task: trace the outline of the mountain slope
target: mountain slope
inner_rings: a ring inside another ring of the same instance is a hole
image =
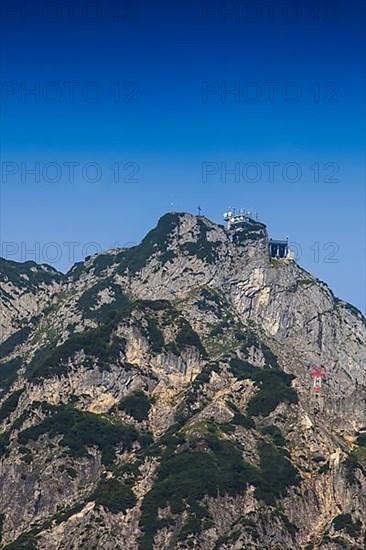
[[[59,285],[62,280],[63,275],[51,267],[45,264],[40,265],[32,261],[20,263],[0,258],[0,274],[1,308],[0,333],[0,343],[11,335],[20,327],[28,324],[31,318],[39,313],[50,298],[54,296],[59,290]]]
[[[0,508],[4,549],[104,549],[195,548],[205,549],[363,548],[365,544],[366,514],[365,370],[364,363],[365,321],[357,309],[335,298],[329,288],[292,261],[269,259],[266,227],[257,222],[233,233],[203,217],[174,213],[166,214],[136,248],[112,250],[75,265],[65,277],[42,266],[30,266],[45,276],[20,291],[18,281],[24,271],[24,264],[2,262],[2,310],[8,319],[0,366],[0,455]],[[312,396],[309,364],[324,364],[329,375],[320,400]],[[13,281],[5,280],[11,267]],[[19,315],[25,319],[16,331]]]

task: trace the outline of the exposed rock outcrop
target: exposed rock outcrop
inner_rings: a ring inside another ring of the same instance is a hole
[[[366,547],[366,490],[365,321],[359,310],[334,297],[330,289],[290,259],[270,260],[266,227],[258,223],[234,232],[191,214],[167,213],[137,247],[112,250],[75,265],[66,276],[32,262],[21,264],[0,260],[2,354],[0,368],[0,516],[3,549],[106,549],[141,550],[198,548],[203,550],[276,549],[333,550]],[[320,396],[313,395],[309,366],[315,364],[325,365],[327,374]]]

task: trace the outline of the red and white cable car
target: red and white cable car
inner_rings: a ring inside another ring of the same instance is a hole
[[[321,391],[322,383],[325,380],[327,376],[325,367],[321,365],[312,365],[314,366],[310,366],[311,370],[310,375],[313,379],[313,393],[318,395]]]

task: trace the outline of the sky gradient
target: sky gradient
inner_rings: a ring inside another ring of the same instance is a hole
[[[52,2],[2,2],[1,175],[1,255],[9,259],[45,261],[64,271],[84,256],[110,247],[138,242],[162,214],[170,210],[196,212],[199,204],[208,217],[219,222],[228,206],[256,210],[273,238],[289,237],[303,267],[330,285],[336,295],[365,311],[365,81],[364,2],[354,0],[331,2],[250,2],[148,1],[132,2]]]

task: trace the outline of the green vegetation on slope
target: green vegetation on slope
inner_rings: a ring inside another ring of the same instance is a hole
[[[273,425],[268,425],[261,428],[260,429],[261,433],[265,435],[269,435],[271,438],[273,442],[276,447],[283,447],[286,443],[286,442],[282,434],[280,429],[277,426]]]
[[[174,252],[168,250],[168,247],[171,242],[173,232],[179,224],[179,214],[169,213],[159,219],[157,226],[146,235],[139,245],[124,250],[115,257],[116,260],[119,264],[117,269],[118,273],[124,273],[128,270],[131,273],[135,273],[145,267],[150,257],[158,252],[161,263],[165,263],[174,258]]]
[[[207,353],[198,334],[193,329],[189,322],[181,316],[177,310],[168,302],[161,300],[155,301],[137,301],[133,306],[144,312],[147,323],[147,327],[143,329],[149,341],[152,351],[156,353],[160,353],[164,351],[170,351],[177,355],[189,347],[194,347],[198,349],[203,357],[207,357]],[[160,327],[164,327],[169,326],[177,329],[175,340],[168,343],[165,342],[164,335]],[[156,316],[160,311],[163,315]]]
[[[0,356],[3,357],[12,353],[17,346],[23,344],[27,339],[32,330],[31,326],[25,326],[13,334],[3,342],[0,346]]]
[[[164,336],[162,332],[158,326],[157,322],[155,318],[149,316],[147,319],[147,334],[151,348],[154,353],[162,353],[165,343]]]
[[[129,299],[123,292],[121,287],[115,283],[110,279],[104,279],[85,291],[79,299],[78,302],[78,306],[86,317],[92,319],[99,321],[101,323],[106,323],[110,318],[112,312],[120,312],[120,314],[124,313],[127,317],[131,310],[131,303]],[[96,309],[99,300],[98,295],[101,292],[107,290],[113,295],[113,302],[103,304],[98,308]]]
[[[176,344],[179,351],[183,351],[186,347],[191,346],[195,347],[199,350],[203,357],[207,357],[207,353],[203,345],[199,336],[192,328],[189,322],[184,319],[180,319],[180,328],[176,336]]]
[[[199,227],[199,233],[195,241],[189,242],[184,243],[180,248],[185,251],[190,255],[194,255],[198,258],[207,263],[211,264],[216,262],[218,258],[218,250],[220,247],[220,241],[215,242],[207,240],[208,229],[205,223],[201,220],[196,220]]]
[[[115,312],[112,312],[108,322],[94,329],[90,329],[83,332],[74,334],[60,346],[45,348],[36,353],[32,360],[27,367],[27,377],[31,380],[41,380],[39,379],[55,376],[60,376],[66,373],[68,368],[67,365],[68,360],[73,357],[76,352],[83,350],[86,356],[96,358],[100,367],[106,368],[109,362],[115,361],[119,358],[119,354],[125,343],[123,339],[112,338],[111,335],[117,324],[119,319]]]
[[[158,510],[169,506],[171,514],[181,514],[185,510],[188,514],[188,519],[179,536],[180,541],[193,533],[197,535],[204,529],[209,527],[211,519],[201,500],[207,495],[215,498],[226,494],[235,496],[243,493],[249,484],[254,485],[256,498],[268,504],[274,504],[277,498],[284,495],[288,487],[298,485],[300,480],[297,469],[292,465],[287,451],[259,439],[257,443],[259,458],[258,467],[243,460],[242,450],[235,441],[228,439],[222,432],[223,426],[217,426],[208,420],[205,425],[193,427],[185,436],[179,429],[179,423],[170,429],[153,447],[155,457],[160,449],[160,462],[153,487],[144,497],[140,522],[143,534],[140,540],[140,549],[149,550],[153,547],[153,543],[156,532],[164,525],[164,521],[175,521],[171,516],[162,521],[158,519]],[[229,403],[230,408],[238,414],[239,423],[243,425],[242,418],[235,405]],[[278,437],[280,432],[275,429],[269,429],[270,434]]]
[[[250,379],[255,382],[259,390],[249,401],[247,409],[249,415],[254,416],[262,415],[266,416],[275,409],[280,402],[297,403],[298,399],[296,391],[290,386],[294,376],[286,373],[277,368],[267,367],[259,368],[254,366],[248,362],[242,360],[235,356],[230,361],[230,368],[235,377],[239,379]]]
[[[70,406],[62,406],[54,409],[54,414],[44,420],[39,424],[23,431],[18,434],[18,440],[21,445],[26,445],[29,440],[37,440],[41,435],[47,433],[51,438],[58,434],[62,435],[61,445],[67,447],[68,451],[71,456],[88,456],[87,447],[91,447],[95,446],[102,452],[102,460],[104,464],[109,465],[113,462],[115,455],[115,447],[122,444],[125,449],[131,449],[133,442],[138,441],[142,443],[149,443],[134,427],[120,423],[113,423],[109,420],[96,414],[80,411]]]
[[[23,534],[19,537],[12,543],[4,547],[4,550],[37,550],[37,541],[35,535],[28,533],[24,533],[26,534]]]
[[[6,453],[8,448],[9,442],[9,433],[5,432],[0,434],[0,457],[4,456]]]
[[[53,341],[36,352],[26,369],[26,375],[29,380],[36,381],[54,376],[61,376],[67,373],[69,360],[78,352],[83,350],[87,358],[84,364],[91,365],[91,358],[97,360],[98,366],[105,369],[109,368],[110,364],[120,360],[120,353],[125,350],[126,340],[112,335],[120,323],[129,321],[132,311],[138,309],[144,312],[144,316],[147,322],[147,326],[141,323],[140,329],[144,332],[149,341],[153,352],[159,353],[169,349],[178,355],[189,346],[195,346],[204,357],[208,355],[198,335],[192,328],[188,321],[179,317],[179,313],[168,302],[161,300],[155,301],[145,301],[139,300],[135,302],[130,301],[123,293],[118,285],[111,286],[109,282],[106,286],[99,284],[84,293],[79,302],[79,306],[85,307],[86,315],[102,323],[97,328],[89,329],[81,333],[74,333],[62,344],[55,347]],[[114,289],[115,299],[111,304],[105,304],[94,312],[92,308],[96,302],[96,293],[101,289],[109,286]],[[163,334],[159,325],[171,324],[177,322],[178,330],[175,341],[166,345]]]
[[[157,477],[153,487],[144,498],[140,523],[144,533],[140,542],[140,548],[145,550],[152,549],[154,536],[160,525],[157,517],[159,508],[163,508],[169,505],[172,513],[181,513],[186,507],[191,508],[197,507],[205,495],[214,497],[225,494],[235,495],[243,491],[249,483],[253,483],[258,476],[255,468],[243,460],[240,452],[233,443],[219,438],[213,428],[206,436],[207,447],[200,450],[189,447],[185,449],[175,447],[174,443],[163,453],[161,462],[157,472]],[[191,523],[198,532],[198,525],[191,519]]]
[[[230,401],[226,401],[227,406],[229,407],[234,414],[233,418],[231,420],[228,424],[233,427],[236,426],[242,426],[248,429],[255,429],[255,424],[252,418],[244,415],[241,412],[236,406],[235,404]],[[226,426],[227,430],[228,426]]]
[[[247,223],[240,229],[236,230],[233,236],[233,241],[237,244],[244,243],[249,240],[257,240],[262,239],[267,237],[266,226],[259,222],[254,223]]]
[[[31,289],[43,283],[46,284],[50,284],[61,281],[64,275],[48,265],[44,264],[40,265],[33,261],[17,262],[0,258],[0,281],[11,282],[15,285],[21,287],[30,287]]]
[[[212,312],[216,313],[220,311],[221,308],[225,307],[226,301],[217,290],[207,287],[200,290],[199,296],[196,302],[196,306],[197,306],[199,310],[206,312]]]
[[[22,358],[19,356],[3,363],[0,363],[0,396],[9,388],[16,378],[18,371],[22,365]]]
[[[333,520],[332,525],[336,531],[345,531],[350,537],[356,538],[360,535],[362,526],[361,522],[358,520],[353,522],[351,515],[348,513],[344,514],[337,515]]]
[[[152,400],[143,390],[137,390],[132,393],[121,400],[118,405],[118,409],[122,410],[134,418],[138,421],[142,421],[148,418],[149,411],[151,407]]]
[[[12,412],[14,412],[17,407],[21,394],[24,392],[24,388],[19,390],[15,391],[7,397],[0,407],[0,421],[2,421],[9,417]]]
[[[345,464],[347,471],[346,475],[349,483],[359,483],[355,475],[357,469],[360,468],[366,476],[366,434],[361,432],[358,436],[356,441],[357,445],[350,453],[345,462]]]
[[[259,499],[263,500],[266,504],[274,504],[277,498],[284,495],[288,487],[299,485],[300,479],[297,469],[292,464],[289,458],[288,452],[284,449],[277,448],[263,441],[259,441],[257,445],[260,461],[259,465],[261,473],[261,479],[255,491],[255,496]]]
[[[127,509],[133,507],[136,503],[136,498],[130,487],[124,485],[117,480],[113,478],[100,482],[97,488],[91,497],[98,505],[102,505],[113,513],[123,512]]]
[[[106,269],[114,264],[116,260],[116,256],[113,254],[98,254],[95,258],[93,262],[94,274],[98,276]]]

